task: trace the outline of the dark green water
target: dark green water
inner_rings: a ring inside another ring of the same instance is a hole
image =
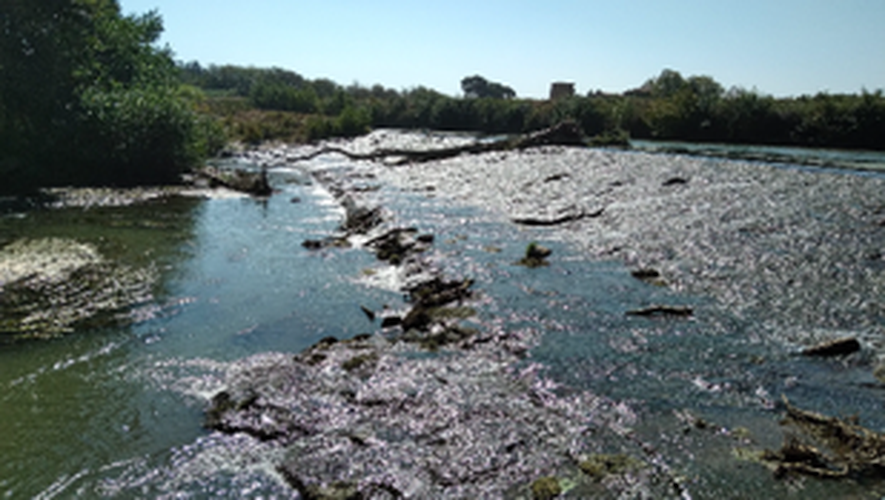
[[[302,240],[327,236],[340,224],[341,212],[329,195],[314,185],[293,182],[265,203],[246,198],[212,199],[174,198],[123,208],[36,210],[11,214],[0,220],[1,239],[63,237],[94,245],[107,258],[133,266],[155,266],[159,273],[152,299],[127,311],[134,320],[118,326],[86,326],[58,340],[0,344],[0,481],[0,494],[5,498],[127,497],[132,498],[289,497],[292,493],[270,469],[271,458],[243,457],[236,438],[222,438],[200,428],[207,399],[221,387],[229,362],[263,352],[297,352],[328,335],[344,338],[375,329],[358,307],[401,306],[401,294],[361,284],[362,271],[378,264],[365,249],[304,250]],[[378,193],[400,226],[415,225],[436,235],[435,255],[449,274],[475,277],[483,298],[478,308],[480,327],[522,332],[539,342],[520,368],[547,372],[553,392],[591,391],[619,402],[635,416],[635,436],[659,450],[696,498],[829,497],[879,498],[885,491],[881,480],[777,482],[763,466],[734,459],[734,447],[778,447],[783,437],[776,402],[783,392],[795,402],[835,414],[856,413],[873,429],[885,428],[881,386],[873,383],[867,362],[813,361],[793,356],[767,339],[763,318],[734,318],[706,297],[685,296],[638,281],[620,263],[588,260],[563,244],[551,243],[555,257],[550,267],[534,270],[511,265],[520,258],[527,242],[546,238],[543,230],[523,230],[470,207],[385,187]],[[625,310],[651,303],[691,304],[697,313],[689,320],[626,317]],[[711,423],[705,430],[687,429],[681,418],[688,413]],[[745,427],[752,439],[740,441],[736,429]]]
[[[15,214],[0,219],[0,233],[5,239],[63,237],[95,245],[105,257],[137,266],[156,266],[162,275],[154,290],[154,300],[134,307],[134,324],[96,329],[84,328],[57,340],[0,345],[0,454],[0,497],[22,498],[59,493],[63,497],[100,495],[109,477],[123,483],[128,496],[140,491],[119,474],[150,475],[150,470],[167,468],[174,454],[207,433],[200,428],[206,396],[218,389],[205,375],[220,372],[220,363],[264,351],[296,352],[327,335],[349,337],[372,328],[357,305],[382,302],[394,294],[351,284],[362,268],[374,260],[368,253],[352,249],[323,254],[307,253],[299,244],[306,238],[331,232],[339,222],[337,208],[326,195],[309,187],[289,187],[305,201],[291,204],[289,195],[279,195],[264,203],[245,198],[200,200],[179,197],[134,207],[46,210]],[[169,478],[143,478],[153,493],[161,492]]]

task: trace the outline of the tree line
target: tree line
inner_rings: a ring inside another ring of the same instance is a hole
[[[677,71],[666,69],[637,88],[618,94],[595,92],[554,101],[519,99],[510,87],[475,75],[462,79],[463,96],[454,97],[423,87],[398,91],[378,85],[366,87],[355,84],[345,87],[326,79],[309,80],[294,72],[277,68],[267,69],[221,66],[200,67],[198,63],[180,64],[184,81],[220,95],[239,96],[258,109],[286,111],[323,116],[326,123],[333,123],[335,117],[345,116],[350,126],[317,130],[315,118],[306,139],[315,139],[330,135],[355,135],[374,127],[386,127],[473,131],[484,133],[521,133],[549,126],[565,119],[577,121],[588,136],[606,135],[650,139],[870,149],[885,150],[885,101],[881,90],[850,95],[821,93],[813,96],[777,98],[752,90],[733,88],[728,90],[709,76],[684,77]]]
[[[511,87],[475,74],[461,79],[462,96],[450,96],[426,87],[398,90],[382,86],[340,85],[328,79],[309,79],[291,70],[175,62],[169,49],[155,45],[163,27],[158,13],[124,16],[117,0],[7,0],[0,4],[0,174],[3,178],[0,193],[20,192],[47,185],[131,185],[176,182],[182,172],[220,150],[230,139],[256,143],[267,139],[308,140],[363,134],[374,127],[471,131],[489,134],[511,134],[537,130],[565,120],[577,121],[587,136],[618,141],[633,138],[873,149],[885,150],[885,101],[882,91],[776,98],[751,90],[724,87],[709,76],[689,76],[667,69],[634,89],[618,94],[590,93],[551,101],[519,98]]]

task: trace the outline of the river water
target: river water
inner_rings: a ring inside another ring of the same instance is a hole
[[[402,294],[371,281],[380,264],[363,248],[306,250],[300,242],[334,233],[344,213],[325,187],[311,178],[310,171],[340,172],[358,180],[401,226],[416,226],[436,236],[435,256],[449,274],[474,277],[482,296],[474,323],[478,328],[536,332],[537,340],[524,364],[544,372],[559,395],[591,390],[621,404],[635,415],[634,435],[655,447],[694,498],[774,496],[800,498],[881,498],[885,493],[883,481],[866,477],[832,482],[802,477],[778,481],[764,465],[737,459],[735,449],[777,449],[783,440],[778,402],[782,393],[801,406],[836,415],[857,414],[870,429],[885,430],[885,387],[871,374],[879,356],[885,323],[880,295],[846,305],[839,302],[844,291],[815,290],[792,297],[797,301],[837,303],[812,322],[806,306],[785,303],[783,317],[773,312],[769,292],[748,298],[737,277],[733,288],[709,285],[710,279],[694,281],[680,274],[692,255],[681,260],[654,246],[644,257],[621,249],[631,238],[629,226],[615,227],[606,237],[568,237],[568,233],[590,235],[588,227],[525,228],[509,221],[513,211],[547,211],[552,201],[511,203],[476,197],[481,181],[467,191],[473,161],[507,165],[506,155],[492,162],[487,159],[397,170],[322,157],[309,164],[276,163],[272,179],[281,192],[264,201],[239,196],[165,197],[129,206],[46,208],[9,206],[0,222],[0,242],[69,240],[96,250],[104,260],[152,275],[150,290],[129,307],[99,312],[96,317],[75,323],[73,332],[48,340],[26,340],[0,344],[0,494],[5,498],[145,497],[176,498],[287,498],[297,496],[275,470],[278,449],[263,447],[244,436],[225,436],[203,429],[204,411],[237,360],[264,353],[296,353],[327,336],[347,338],[379,329],[359,308],[403,307]],[[846,358],[812,359],[795,355],[798,346],[836,333],[852,334],[864,340],[864,351]],[[678,156],[609,152],[598,154],[636,165],[664,163],[695,184],[700,161]],[[693,307],[695,314],[688,320],[626,317],[625,310],[661,303]],[[553,165],[552,170],[533,173],[552,184],[563,171],[581,186],[567,156],[556,150],[529,159]],[[554,249],[550,267],[531,269],[512,265],[535,239]],[[857,281],[865,294],[879,292],[885,265],[868,258]],[[641,264],[659,267],[672,286],[655,286],[633,278],[629,272]],[[857,210],[885,210],[883,199],[858,190]],[[857,251],[885,250],[881,228]],[[809,287],[827,288],[827,284],[796,274]],[[852,185],[833,187],[851,203]],[[757,165],[739,164],[735,169],[753,173]],[[785,252],[778,243],[759,251]],[[608,199],[606,215],[620,209]],[[802,171],[810,180],[822,174]]]

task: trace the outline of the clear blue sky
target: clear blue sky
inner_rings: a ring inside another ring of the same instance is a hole
[[[400,90],[423,85],[451,95],[460,95],[460,79],[475,73],[510,86],[522,97],[546,97],[551,81],[573,81],[581,94],[598,89],[616,93],[638,86],[667,67],[686,75],[710,75],[725,87],[740,86],[780,97],[820,92],[848,93],[885,88],[885,0],[359,0],[119,0],[125,14],[158,10],[166,28],[161,43],[170,45],[179,60],[291,69],[310,79],[325,77],[345,85],[356,82],[368,86],[377,83]]]

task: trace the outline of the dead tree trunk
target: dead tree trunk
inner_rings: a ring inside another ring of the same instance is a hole
[[[447,148],[425,150],[381,149],[367,153],[354,153],[338,147],[328,146],[304,156],[289,158],[290,161],[306,161],[325,154],[334,153],[342,154],[352,160],[367,160],[374,161],[394,159],[390,164],[395,165],[433,161],[454,157],[464,154],[479,154],[489,152],[511,150],[519,150],[548,145],[582,146],[586,144],[580,127],[574,121],[564,121],[552,127],[511,139],[488,143],[477,143]]]

